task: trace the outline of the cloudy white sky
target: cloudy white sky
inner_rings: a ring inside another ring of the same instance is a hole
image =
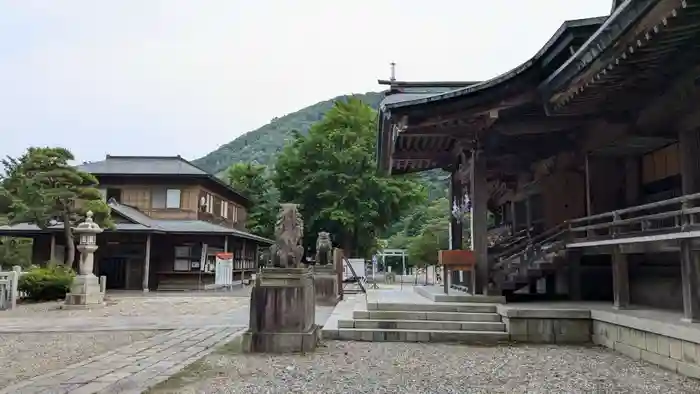
[[[378,91],[377,78],[388,78],[390,61],[397,62],[397,78],[404,80],[482,80],[505,72],[530,58],[565,20],[605,15],[610,11],[611,0],[257,0],[0,0],[0,155],[18,155],[31,145],[60,145],[71,149],[79,160],[98,160],[108,153],[118,155],[180,155],[194,159],[274,118],[340,94]]]

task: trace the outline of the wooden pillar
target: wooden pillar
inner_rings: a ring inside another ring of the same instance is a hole
[[[684,312],[683,320],[689,322],[696,322],[700,321],[700,298],[698,292],[700,289],[700,275],[699,252],[692,250],[692,245],[690,240],[682,240],[680,244],[681,248],[680,256],[682,283],[683,306]]]
[[[637,157],[627,157],[625,160],[625,201],[628,206],[633,206],[638,205],[639,201],[641,178],[639,162]]]
[[[694,130],[688,130],[679,132],[679,140],[680,160],[682,183],[682,190],[683,194],[692,194],[700,192],[700,130],[696,129]]]
[[[475,294],[488,294],[488,280],[489,274],[487,250],[488,245],[487,234],[487,205],[488,193],[486,177],[486,158],[483,151],[472,150],[470,182],[472,198],[471,230],[472,248],[474,252],[476,260],[476,283]]]
[[[514,235],[517,231],[516,207],[516,202],[512,200],[510,203],[511,218],[512,222],[511,224],[512,228],[512,235]]]
[[[56,243],[56,238],[55,233],[51,232],[50,243],[50,251],[49,262],[53,263],[55,259]]]
[[[693,250],[690,240],[682,240],[680,244],[680,257],[684,314],[683,321],[700,321],[700,299],[699,294],[700,276],[699,251]],[[700,130],[696,129],[679,131],[680,166],[682,181],[682,193],[686,195],[700,192]]]
[[[145,257],[144,261],[143,270],[142,286],[143,292],[148,292],[149,290],[150,261],[151,254],[151,250],[152,234],[147,234],[146,244]]]
[[[463,185],[457,174],[459,166],[451,172],[449,194],[450,198],[449,213],[450,221],[450,250],[458,250],[462,249],[463,235],[463,226],[462,221],[459,220],[452,215],[452,211],[453,204],[461,204],[464,194]],[[450,272],[447,268],[443,267],[443,272],[444,292],[447,294],[449,290],[450,283],[456,283],[458,280],[458,272],[454,271]]]
[[[586,202],[585,200],[586,206],[586,216],[590,216],[593,215],[592,203],[591,198],[591,184],[590,163],[589,154],[585,154],[585,169],[584,167],[585,174],[585,194]]]
[[[628,307],[630,302],[629,289],[629,276],[627,255],[623,254],[620,247],[616,246],[611,256],[612,260],[613,288],[614,308],[619,309],[623,309]]]
[[[582,255],[581,250],[569,249],[566,256],[567,260],[568,276],[568,291],[570,300],[574,301],[578,301],[582,299],[581,290],[581,261]]]
[[[549,296],[553,296],[557,294],[557,278],[555,274],[551,273],[545,276],[545,293]]]
[[[241,242],[242,242],[241,250],[241,254],[242,268],[241,280],[243,280],[244,273],[246,270],[250,270],[250,268],[248,265],[248,261],[246,257],[246,239],[242,238]]]
[[[530,235],[530,234],[532,227],[532,219],[531,202],[531,198],[529,194],[525,199],[526,217],[527,234]]]

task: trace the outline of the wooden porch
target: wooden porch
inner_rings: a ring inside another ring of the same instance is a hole
[[[254,241],[229,235],[124,233],[105,232],[98,239],[98,249],[95,255],[95,275],[105,275],[107,279],[107,290],[203,290],[214,283],[216,254],[220,252],[229,252],[234,254],[233,281],[250,278],[257,269],[260,244]],[[64,242],[60,232],[34,235],[33,262],[38,265],[50,261],[62,261]]]

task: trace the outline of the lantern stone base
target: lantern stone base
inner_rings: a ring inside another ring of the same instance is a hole
[[[255,284],[251,292],[249,329],[242,337],[242,347],[245,352],[285,353],[292,352],[308,352],[315,349],[319,340],[320,331],[315,323],[315,297],[314,280],[311,270],[307,268],[263,268],[257,276]]]
[[[63,309],[77,309],[90,308],[104,306],[104,293],[99,280],[95,275],[89,274],[91,275],[79,275],[75,277],[70,289],[70,291],[66,296],[65,302],[62,306]]]
[[[339,301],[339,288],[338,275],[334,265],[317,265],[312,268],[314,283],[316,304],[327,306],[335,306]]]

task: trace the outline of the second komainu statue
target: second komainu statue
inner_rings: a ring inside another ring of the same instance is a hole
[[[330,264],[332,260],[332,243],[330,237],[330,233],[322,231],[318,233],[318,237],[316,243],[316,253],[315,264],[323,266]]]
[[[293,268],[301,266],[301,262],[304,254],[304,249],[301,243],[303,235],[303,221],[298,210],[298,204],[285,203],[281,205],[280,211],[277,218],[275,230],[275,243],[271,248],[271,259],[274,267],[289,268]]]

